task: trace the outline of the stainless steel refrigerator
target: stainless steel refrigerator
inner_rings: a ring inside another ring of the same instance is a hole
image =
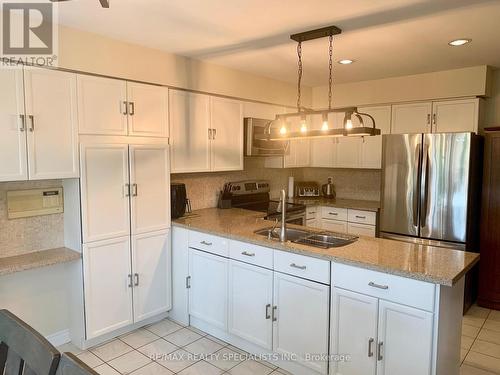
[[[437,246],[476,251],[474,247],[477,242],[477,210],[479,206],[478,189],[481,178],[479,161],[480,137],[471,133],[439,133],[435,134],[383,135],[382,178],[382,197],[380,217],[380,237],[395,239]]]

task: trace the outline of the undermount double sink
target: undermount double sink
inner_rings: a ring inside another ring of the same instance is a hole
[[[301,244],[319,248],[327,249],[329,248],[345,246],[354,242],[359,238],[356,236],[326,231],[318,232],[304,229],[286,228],[286,232],[287,240],[293,243]],[[278,234],[279,228],[270,227],[255,231],[255,234],[264,236],[270,239],[280,239]]]

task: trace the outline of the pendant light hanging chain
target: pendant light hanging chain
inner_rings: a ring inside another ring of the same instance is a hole
[[[333,61],[332,63],[333,55],[333,35],[330,35],[329,38],[329,90],[328,94],[329,106],[328,108],[331,109],[332,105],[332,94],[333,74]]]
[[[303,42],[299,41],[297,46],[298,64],[298,76],[297,97],[297,107],[299,113],[301,110],[301,83],[303,70],[302,63],[302,43]]]

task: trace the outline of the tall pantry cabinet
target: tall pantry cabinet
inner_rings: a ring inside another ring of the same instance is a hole
[[[96,77],[78,76],[79,100],[83,108],[80,114],[80,181],[83,254],[83,293],[85,317],[85,340],[102,340],[118,330],[146,320],[171,309],[170,254],[169,236],[170,222],[170,167],[168,137],[168,90],[162,87],[132,84],[124,81]],[[94,95],[97,91],[109,93],[105,101],[96,101]]]

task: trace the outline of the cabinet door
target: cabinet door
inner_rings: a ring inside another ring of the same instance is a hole
[[[432,104],[429,102],[420,102],[418,103],[413,103],[393,105],[392,108],[392,115],[391,134],[424,133],[431,133],[431,120]]]
[[[46,69],[32,68],[25,68],[25,94],[28,134],[29,179],[75,178],[79,176],[78,157],[78,134],[76,74]]]
[[[401,374],[412,375],[419,375],[430,374],[432,366],[433,314],[428,312],[381,300],[379,301],[378,346],[378,357],[379,361],[377,375],[384,375]],[[411,362],[411,366],[407,365]]]
[[[306,354],[323,355],[328,354],[329,318],[329,286],[287,275],[274,272],[274,313],[273,348],[276,353],[287,355],[295,355],[301,364],[322,374],[327,374],[327,362],[318,360],[307,360]]]
[[[333,168],[335,164],[336,148],[337,143],[335,138],[316,138],[310,140],[310,167],[326,167]],[[322,126],[322,116],[318,115],[313,115],[310,122],[313,130],[321,130]],[[329,127],[333,126],[333,122],[329,121]]]
[[[168,88],[159,86],[131,82],[127,82],[127,89],[128,111],[129,115],[128,122],[128,134],[134,136],[165,137],[169,137],[168,120]]]
[[[205,95],[176,90],[169,90],[170,126],[171,164],[172,173],[189,172],[203,172],[210,171],[211,166],[210,159],[210,144],[211,142],[209,138],[210,118],[209,97]]]
[[[0,69],[0,181],[12,181],[27,180],[28,176],[27,171],[26,134],[25,124],[23,120],[24,112],[23,73],[22,68]]]
[[[381,130],[381,135],[377,136],[362,137],[360,168],[381,169],[382,145],[382,134],[390,134],[391,118],[391,106],[374,106],[372,107],[358,107],[359,112],[370,114],[375,120],[376,128]],[[372,124],[369,118],[364,117],[365,126],[371,126]]]
[[[271,314],[273,290],[273,271],[259,267],[236,261],[230,260],[229,265],[229,319],[228,328],[230,333],[268,350],[272,350],[272,325]]]
[[[132,296],[132,281],[130,257],[130,241],[128,236],[114,239],[83,245],[83,261],[86,327],[87,339],[91,339],[133,323]]]
[[[306,221],[306,226],[318,229],[322,229],[322,220],[320,219],[309,219],[307,220]]]
[[[337,168],[361,168],[361,158],[362,138],[358,137],[339,137],[335,138],[336,146],[336,153],[334,166]],[[344,113],[335,113],[333,116],[333,123],[335,128],[342,128],[345,115]],[[353,124],[355,127],[355,122],[353,118]]]
[[[134,322],[138,322],[167,311],[171,308],[171,270],[170,239],[168,230],[132,236],[132,266],[134,287],[133,292]]]
[[[109,135],[127,135],[127,118],[128,108],[126,103],[127,99],[126,81],[85,75],[77,75],[78,91],[79,134],[86,134]]]
[[[348,223],[348,227],[347,230],[348,234],[359,236],[375,237],[376,235],[376,227],[373,225],[362,224],[356,223]]]
[[[283,107],[261,103],[249,102],[243,102],[243,111],[244,117],[250,117],[263,119],[274,120],[277,114],[281,114],[285,113],[285,108]]]
[[[478,132],[479,112],[479,99],[465,99],[463,100],[443,101],[437,102],[433,102],[433,132],[437,133],[448,132]]]
[[[290,153],[285,156],[284,163],[285,168],[294,167],[306,167],[310,165],[310,140],[306,139],[296,139],[290,141]],[[288,129],[293,132],[297,132],[300,131],[301,125],[301,121],[300,117],[292,117],[288,119]],[[308,120],[309,127],[311,125],[310,119]]]
[[[321,224],[321,228],[327,230],[339,233],[347,233],[347,222],[345,221],[326,219],[322,219]]]
[[[131,206],[131,230],[132,234],[145,233],[169,228],[171,219],[170,210],[170,193],[169,150],[168,145],[129,145],[130,160]]]
[[[211,127],[213,131],[211,166],[212,171],[243,170],[243,123],[242,106],[241,102],[233,100],[215,97],[210,97],[211,107]]]
[[[189,268],[190,280],[189,303],[189,311],[190,315],[203,321],[215,327],[225,330],[227,329],[228,273],[228,259],[189,248]]]
[[[330,374],[355,375],[361,374],[366,375],[375,375],[377,361],[376,356],[378,313],[378,300],[375,298],[341,289],[333,287],[332,292],[331,346],[331,354],[348,354],[352,357],[350,361],[331,361],[331,367]]]
[[[128,144],[90,144],[82,143],[80,152],[81,158],[81,185],[83,242],[89,242],[128,235],[130,234],[128,152]]]

